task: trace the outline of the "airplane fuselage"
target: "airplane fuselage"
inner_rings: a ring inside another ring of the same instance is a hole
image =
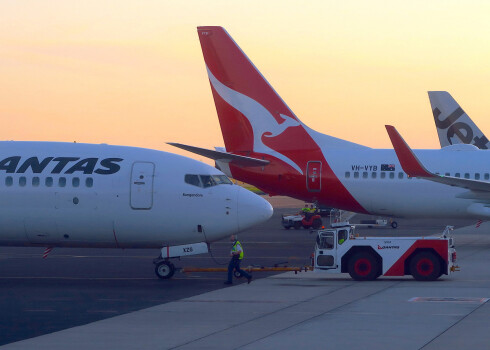
[[[196,176],[225,176],[220,171],[203,163],[170,153],[140,148],[116,146],[69,143],[35,142],[0,142],[0,240],[0,245],[21,246],[37,245],[46,246],[136,248],[159,248],[165,246],[217,240],[249,227],[257,217],[259,210],[264,209],[264,218],[272,212],[266,213],[268,204],[262,199],[237,186],[228,183],[205,187],[194,184]]]
[[[482,212],[478,210],[479,205],[471,192],[463,188],[453,187],[406,176],[393,149],[373,149],[364,147],[353,149],[322,150],[323,157],[308,159],[302,175],[292,168],[285,170],[285,165],[274,167],[278,160],[271,159],[271,166],[260,168],[240,168],[230,165],[230,170],[233,176],[240,180],[251,183],[272,194],[280,194],[341,209],[379,215],[403,217],[482,217]],[[446,175],[488,181],[490,177],[490,170],[487,165],[490,155],[481,150],[454,151],[449,149],[438,150],[417,150],[416,155],[426,164],[431,164],[431,171]],[[304,158],[310,153],[304,149]]]

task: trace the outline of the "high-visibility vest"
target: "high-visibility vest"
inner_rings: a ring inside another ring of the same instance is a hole
[[[232,252],[236,252],[237,250],[237,246],[239,245],[241,249],[239,257],[240,260],[243,259],[244,255],[243,249],[241,243],[238,241],[236,241],[233,246],[232,248]]]

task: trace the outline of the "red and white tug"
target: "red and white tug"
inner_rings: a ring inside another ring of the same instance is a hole
[[[349,273],[354,280],[373,280],[380,276],[397,276],[412,275],[416,280],[425,281],[435,280],[444,274],[448,274],[459,269],[456,263],[456,253],[453,238],[447,236],[452,227],[448,225],[440,237],[361,237],[354,235],[355,226],[345,223],[337,223],[334,228],[318,231],[313,264],[315,272],[338,273]]]

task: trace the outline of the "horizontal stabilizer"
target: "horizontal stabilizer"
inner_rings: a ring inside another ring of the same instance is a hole
[[[217,151],[176,143],[168,143],[168,144],[185,150],[194,153],[214,160],[233,164],[238,166],[247,167],[267,166],[270,162],[266,160],[243,156],[230,153]]]
[[[471,190],[472,191],[481,191],[490,192],[490,183],[488,182],[470,179],[447,176],[436,174],[428,171],[416,156],[402,137],[398,132],[395,127],[386,124],[386,128],[400,163],[403,169],[408,176],[413,177],[417,177],[431,181],[451,186],[459,187]]]

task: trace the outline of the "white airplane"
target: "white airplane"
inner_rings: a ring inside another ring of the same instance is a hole
[[[72,143],[38,142],[10,142],[0,142],[0,246],[87,247],[122,248],[155,248],[162,249],[160,257],[155,261],[157,275],[162,278],[172,277],[175,268],[168,258],[207,252],[207,244],[244,230],[271,217],[273,208],[266,200],[234,184],[220,171],[206,164],[182,156],[154,150],[130,147]]]
[[[216,160],[222,170],[229,176],[253,185],[272,195],[280,194],[323,205],[355,212],[397,217],[490,218],[490,153],[483,151],[472,145],[453,145],[437,150],[416,150],[415,155],[435,173],[441,174],[437,182],[409,177],[402,169],[393,149],[374,149],[317,132],[307,126],[294,114],[225,30],[220,27],[198,27],[198,34],[227,152],[209,150],[180,144],[173,145]]]
[[[489,141],[486,137],[450,94],[445,91],[428,91],[429,97],[436,127],[440,143],[442,148],[454,144],[471,144],[481,149],[488,149],[489,145]]]

